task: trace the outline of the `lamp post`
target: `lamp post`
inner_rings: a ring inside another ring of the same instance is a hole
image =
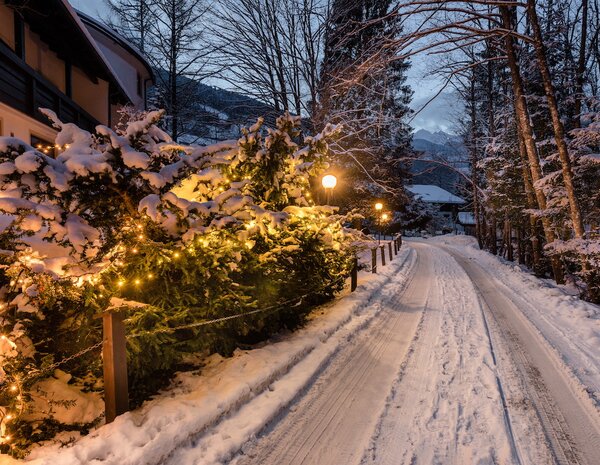
[[[379,232],[378,243],[380,243],[381,239],[381,223],[380,212],[381,212],[383,208],[383,204],[381,202],[377,202],[375,205],[376,214],[377,218],[377,223]]]
[[[388,218],[389,220],[389,215],[387,213],[383,213],[381,216],[382,223],[381,228],[383,233],[383,223],[387,222]]]
[[[333,175],[330,174],[328,175],[323,176],[322,181],[322,185],[325,190],[326,194],[326,203],[328,206],[331,202],[333,190],[336,187],[337,183],[337,178]]]

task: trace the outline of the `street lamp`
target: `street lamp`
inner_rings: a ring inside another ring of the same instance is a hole
[[[330,174],[328,175],[323,176],[322,181],[322,185],[325,190],[326,194],[326,202],[328,205],[331,203],[331,199],[333,191],[337,184],[337,178],[333,175]]]
[[[378,230],[379,235],[378,238],[378,243],[380,243],[381,239],[381,217],[379,213],[383,208],[383,204],[381,202],[377,202],[376,204],[375,202],[375,207],[377,220]]]

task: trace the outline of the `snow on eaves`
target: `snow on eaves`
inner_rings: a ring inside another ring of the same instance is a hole
[[[462,204],[466,204],[465,200],[435,185],[409,185],[405,188],[426,203],[439,203]]]

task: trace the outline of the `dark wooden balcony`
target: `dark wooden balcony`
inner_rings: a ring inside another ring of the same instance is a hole
[[[48,108],[55,112],[63,122],[74,123],[80,127],[89,131],[93,131],[98,121],[50,82],[20,59],[7,45],[0,41],[0,101],[47,125],[52,126],[47,118],[40,112],[38,108]]]

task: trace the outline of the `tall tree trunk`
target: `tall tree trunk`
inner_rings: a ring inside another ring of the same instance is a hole
[[[489,230],[490,230],[489,236],[490,242],[490,251],[492,254],[497,255],[498,251],[497,246],[497,227],[496,218],[492,217],[490,221],[490,226]]]
[[[518,130],[519,146],[519,150],[522,163],[522,174],[527,201],[527,205],[528,209],[535,210],[539,209],[531,180],[531,176],[527,162],[527,155],[524,140],[520,130]],[[541,254],[540,239],[537,232],[538,231],[536,215],[532,214],[528,214],[531,232],[531,245],[532,251],[533,269],[537,276],[541,275]]]
[[[523,236],[522,232],[523,228],[519,225],[517,228],[517,245],[518,263],[521,264],[525,264],[525,251],[523,245]]]
[[[536,184],[542,177],[542,172],[529,114],[525,98],[524,89],[519,66],[517,59],[513,36],[507,33],[504,38],[507,59],[510,70],[514,96],[515,98],[515,108],[517,119],[523,138],[529,163],[529,168],[531,173],[535,194],[539,208],[544,212],[547,208],[547,203],[545,194]],[[551,258],[553,271],[555,281],[560,284],[564,284],[564,277],[562,265],[558,257],[554,256]],[[509,7],[505,6],[499,6],[504,26],[507,30],[513,30],[513,24]],[[552,243],[556,238],[554,231],[548,218],[544,216],[542,222],[545,236],[548,243]]]
[[[534,35],[534,46],[542,79],[552,123],[556,143],[561,163],[563,180],[567,194],[570,210],[570,214],[573,225],[573,229],[577,238],[583,238],[585,235],[585,230],[579,204],[575,192],[573,171],[565,136],[564,127],[560,117],[553,84],[549,68],[547,63],[546,54],[534,0],[528,0],[528,11]]]
[[[511,223],[509,219],[505,219],[505,228],[506,234],[505,232],[507,251],[507,259],[510,261],[514,261],[514,257],[512,239],[512,227]]]
[[[171,106],[170,110],[172,119],[172,133],[171,135],[174,141],[177,141],[179,133],[178,131],[179,117],[177,87],[177,79],[178,69],[176,44],[178,43],[177,34],[178,30],[177,25],[176,0],[172,0],[171,3],[170,17],[171,27],[171,39],[170,61],[169,65],[170,71],[170,87],[169,91],[170,95],[170,102]]]
[[[480,217],[479,196],[478,177],[479,173],[477,163],[478,165],[478,153],[476,127],[477,121],[476,108],[475,104],[476,100],[475,87],[475,79],[472,74],[470,83],[469,94],[471,101],[470,109],[471,129],[471,144],[469,145],[471,168],[471,180],[473,192],[473,199],[475,226],[476,237],[478,242],[479,248],[483,249],[483,242]]]
[[[581,35],[578,60],[576,79],[574,110],[575,113],[574,126],[580,129],[581,125],[581,118],[583,94],[584,75],[586,68],[586,58],[588,22],[589,8],[588,0],[582,0],[582,12]]]

